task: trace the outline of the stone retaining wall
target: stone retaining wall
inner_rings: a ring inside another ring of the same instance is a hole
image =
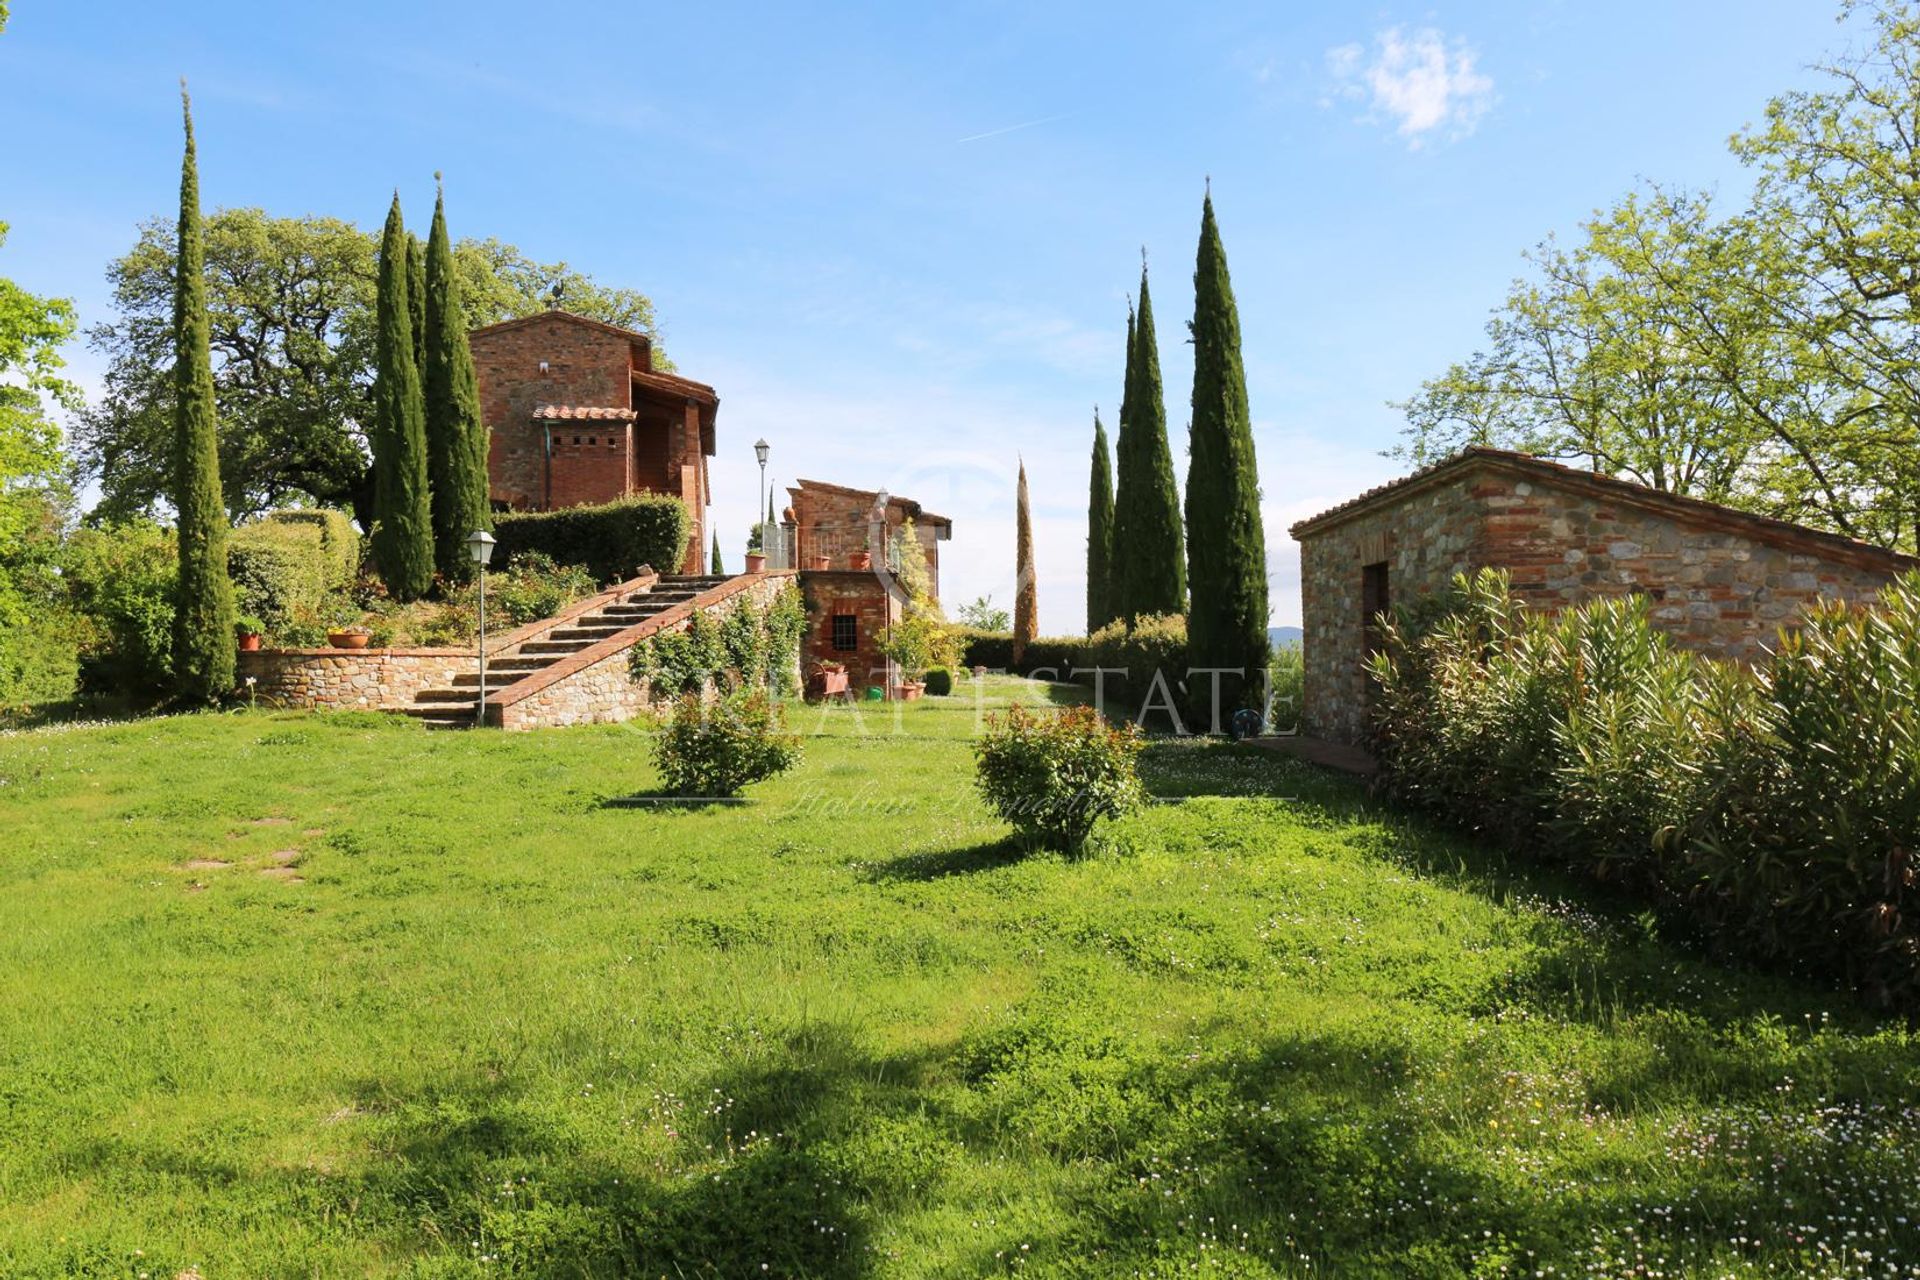
[[[740,576],[563,660],[502,691],[488,701],[488,724],[512,730],[585,724],[623,722],[654,710],[660,703],[647,683],[634,681],[629,674],[629,654],[634,645],[658,633],[685,630],[695,612],[726,613],[742,596],[764,608],[794,576],[790,570]]]
[[[436,648],[344,650],[330,648],[241,651],[237,671],[244,689],[249,678],[255,681],[248,692],[260,702],[278,706],[322,710],[399,710],[413,705],[416,695],[423,690],[448,687],[456,674],[478,673],[478,661],[475,652]]]

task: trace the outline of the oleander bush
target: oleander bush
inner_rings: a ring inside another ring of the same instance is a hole
[[[1438,610],[1389,618],[1375,662],[1374,744],[1388,792],[1504,844],[1640,893],[1689,920],[1724,948],[1857,987],[1884,1003],[1920,1009],[1920,827],[1920,574],[1885,590],[1876,608],[1822,605],[1752,671],[1680,650],[1653,626],[1641,598],[1598,601],[1551,616],[1531,611],[1512,597],[1504,573],[1458,577]]]
[[[799,736],[788,731],[781,706],[762,689],[750,689],[710,701],[693,692],[681,695],[654,742],[655,762],[668,794],[691,798],[729,798],[739,796],[746,786],[778,775],[793,767],[800,758]]]
[[[600,505],[570,507],[552,511],[503,513],[495,517],[496,554],[507,567],[529,552],[543,553],[557,563],[582,565],[601,584],[629,580],[643,564],[663,573],[677,572],[685,556],[690,527],[688,511],[681,499],[662,495],[640,495]]]
[[[1081,706],[1037,714],[1016,703],[1003,715],[991,716],[975,747],[977,787],[989,805],[1028,842],[1074,855],[1081,853],[1098,820],[1122,816],[1144,801],[1136,763],[1144,741],[1135,725],[1113,726],[1091,707]]]

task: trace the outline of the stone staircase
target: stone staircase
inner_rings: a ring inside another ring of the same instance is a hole
[[[486,690],[490,699],[535,673],[728,581],[728,575],[661,575],[653,585],[617,597],[596,611],[571,620],[505,650],[487,655]],[[480,682],[479,673],[453,675],[452,687],[421,690],[403,713],[421,720],[430,728],[471,728],[476,722]]]

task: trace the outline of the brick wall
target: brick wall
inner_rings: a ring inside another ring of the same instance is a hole
[[[866,549],[879,561],[878,539],[872,516],[875,493],[806,486],[788,489],[796,549],[801,567],[807,566],[810,555],[826,555],[833,570],[848,570],[850,554]],[[915,533],[928,569],[932,594],[939,599],[939,547],[933,525],[916,522]],[[908,517],[908,510],[898,499],[888,504],[885,539],[892,539]]]
[[[628,494],[630,490],[632,425],[620,421],[555,421],[548,426],[552,439],[548,488],[551,508],[603,503]]]
[[[493,498],[519,510],[546,506],[544,442],[542,427],[531,418],[536,405],[551,403],[628,410],[632,400],[630,374],[634,340],[598,326],[577,323],[558,312],[473,332],[471,342],[479,382],[483,417],[490,431],[489,466]],[[621,488],[594,501],[620,496]]]
[[[1454,573],[1487,565],[1508,569],[1516,596],[1537,608],[1555,609],[1597,598],[1645,594],[1654,623],[1684,646],[1727,660],[1751,661],[1763,656],[1776,634],[1818,599],[1864,601],[1914,561],[1856,543],[1554,467],[1509,465],[1495,455],[1448,469],[1438,480],[1409,485],[1398,499],[1372,502],[1350,518],[1330,521],[1301,535],[1305,678],[1304,732],[1344,742],[1361,742],[1366,728],[1366,565],[1384,564],[1391,602],[1402,603],[1444,588]]]
[[[800,575],[808,622],[802,645],[802,669],[810,675],[818,661],[830,660],[845,663],[852,691],[858,696],[869,686],[885,685],[886,660],[880,650],[889,622],[899,620],[899,607],[882,580],[869,571],[810,571]],[[850,651],[837,649],[833,642],[835,616],[852,617],[857,647]]]

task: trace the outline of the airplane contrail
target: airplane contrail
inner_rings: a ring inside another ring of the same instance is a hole
[[[1073,113],[1064,113],[1032,120],[960,138],[955,145],[987,139],[1068,118]]]

